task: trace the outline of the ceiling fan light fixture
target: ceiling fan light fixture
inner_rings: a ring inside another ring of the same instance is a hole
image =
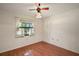
[[[41,13],[37,13],[36,18],[42,18],[42,17]]]

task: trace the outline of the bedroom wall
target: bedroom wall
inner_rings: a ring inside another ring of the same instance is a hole
[[[44,24],[45,36],[45,40],[43,40],[49,43],[53,44],[66,49],[71,51],[79,53],[79,8],[74,8],[76,9],[71,9],[67,11],[63,12],[59,13],[61,14],[56,14],[53,9],[53,13],[52,11],[53,15],[50,17],[46,19],[45,18]],[[58,9],[59,11],[61,10],[59,9]]]
[[[7,11],[1,10],[0,11],[0,53],[3,52],[14,49],[25,46],[31,44],[38,42],[42,40],[42,20],[38,20],[33,18],[34,17],[29,17],[34,19],[31,19],[27,20],[27,21],[31,20],[29,21],[32,22],[34,25],[35,31],[35,35],[31,36],[31,37],[17,38],[15,36],[15,29],[16,31],[15,24],[15,16],[19,15],[17,16],[24,16],[21,14],[10,12],[6,10]],[[26,14],[26,16],[27,16],[27,15]],[[38,24],[39,24],[39,25],[38,26]]]

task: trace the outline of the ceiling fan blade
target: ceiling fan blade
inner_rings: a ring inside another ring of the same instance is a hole
[[[41,8],[41,10],[49,10],[48,6],[47,8]]]
[[[31,11],[37,10],[35,9],[28,9]]]

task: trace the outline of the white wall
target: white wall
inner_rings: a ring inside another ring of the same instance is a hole
[[[53,44],[66,49],[79,53],[79,8],[75,9],[70,9],[69,11],[61,12],[60,14],[56,14],[53,9],[53,13],[52,11],[53,15],[47,19],[46,19],[44,23],[45,33],[45,40],[43,40],[49,43]]]
[[[15,16],[17,16],[17,15],[21,16],[21,14],[12,13],[11,11],[11,13],[6,11],[1,11],[0,9],[0,52],[3,52],[14,49],[24,46],[38,42],[42,40],[42,21],[41,20],[31,19],[34,17],[29,17],[32,18],[27,20],[30,20],[35,26],[34,25],[35,31],[35,35],[30,37],[20,38],[16,38],[15,35],[15,29],[16,31],[15,22]],[[27,17],[27,16],[26,15],[26,17]],[[38,24],[39,24],[39,25],[38,26]]]

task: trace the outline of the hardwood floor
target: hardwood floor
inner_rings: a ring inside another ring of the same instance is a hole
[[[58,47],[54,45],[49,44],[45,42],[41,42],[37,43],[27,46],[20,48],[9,51],[1,53],[0,52],[0,56],[25,56],[23,55],[29,51],[31,52],[31,55],[36,56],[79,56],[79,54],[66,50],[62,48]]]

